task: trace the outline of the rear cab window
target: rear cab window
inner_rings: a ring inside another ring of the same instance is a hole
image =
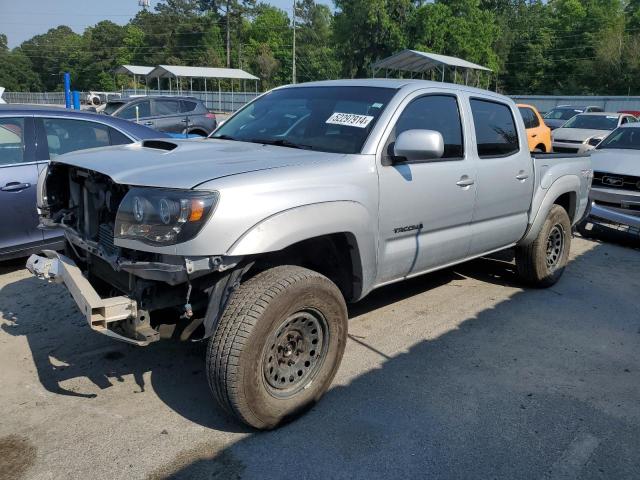
[[[520,150],[517,129],[511,108],[507,105],[496,101],[483,99],[471,98],[470,102],[476,138],[477,147],[477,151],[480,158],[489,158],[509,156],[516,153]]]

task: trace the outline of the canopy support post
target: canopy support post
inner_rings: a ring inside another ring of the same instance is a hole
[[[232,78],[231,80],[231,112],[235,111],[234,110],[234,83]]]
[[[219,111],[222,112],[221,92],[221,85],[219,77],[217,80],[218,86],[218,103]]]
[[[207,106],[207,79],[208,78],[204,77],[204,82],[205,100],[205,106]]]

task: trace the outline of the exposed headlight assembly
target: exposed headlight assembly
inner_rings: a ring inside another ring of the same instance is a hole
[[[171,245],[184,242],[194,238],[204,225],[217,204],[218,192],[189,191],[139,187],[133,187],[126,194],[120,205],[116,216],[114,237],[120,239],[134,239],[150,245]]]

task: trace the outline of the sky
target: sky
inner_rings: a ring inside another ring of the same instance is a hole
[[[138,0],[112,0],[108,1],[88,0],[24,0],[20,3],[13,0],[0,0],[0,32],[7,35],[9,48],[16,47],[33,36],[39,34],[59,25],[67,25],[80,34],[88,26],[94,25],[99,21],[107,19],[119,24],[124,24],[139,11]],[[271,0],[265,2],[287,11],[291,12],[293,0]],[[317,3],[332,4],[331,0],[319,0]],[[158,0],[151,0],[151,9],[157,4]]]

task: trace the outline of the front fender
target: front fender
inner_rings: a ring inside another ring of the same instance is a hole
[[[286,210],[268,217],[245,232],[228,250],[226,255],[235,256],[253,255],[281,250],[298,242],[319,236],[337,233],[351,233],[356,240],[361,265],[363,294],[370,289],[376,274],[376,254],[377,250],[376,239],[377,222],[362,204],[352,201],[332,201],[301,206]]]
[[[539,188],[533,198],[530,219],[531,219],[529,227],[523,238],[520,240],[519,244],[526,245],[534,241],[543,225],[555,201],[562,195],[566,193],[576,193],[576,202],[580,202],[580,193],[581,185],[580,178],[575,175],[565,175],[555,180],[548,188]],[[574,218],[570,218],[572,225],[579,216],[580,205],[577,206]]]

